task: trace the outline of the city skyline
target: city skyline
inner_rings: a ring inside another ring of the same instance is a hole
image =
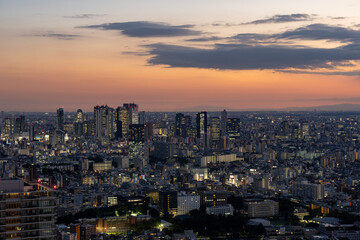
[[[302,107],[348,103],[360,103],[360,97],[357,90],[360,86],[357,42],[360,38],[359,18],[357,13],[360,3],[352,0],[342,1],[305,1],[299,2],[277,1],[195,1],[138,1],[134,2],[112,1],[36,1],[0,1],[0,28],[2,35],[0,42],[0,77],[1,81],[0,96],[0,111],[52,111],[62,105],[66,111],[76,111],[77,107],[89,112],[95,104],[115,106],[122,102],[137,102],[145,111],[177,111],[197,106],[212,106],[229,109],[238,109]]]

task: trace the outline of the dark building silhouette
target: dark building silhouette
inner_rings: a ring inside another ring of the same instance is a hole
[[[169,190],[171,191],[160,191],[159,194],[159,205],[160,215],[163,216],[172,216],[176,215],[177,209],[177,191],[173,191]]]
[[[56,127],[59,131],[60,130],[64,131],[64,121],[65,123],[64,116],[64,109],[62,108],[58,108],[60,109],[57,109]]]

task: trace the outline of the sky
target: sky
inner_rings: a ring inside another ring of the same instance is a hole
[[[179,111],[196,106],[209,106],[232,109],[300,107],[349,103],[360,104],[360,0],[305,0],[301,1],[275,0],[135,0],[131,1],[109,0],[0,0],[0,111],[54,111],[59,107],[64,107],[66,111],[74,111],[79,108],[90,112],[95,105],[121,106],[123,102],[136,102],[142,111]]]

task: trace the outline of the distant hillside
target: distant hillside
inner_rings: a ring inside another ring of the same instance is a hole
[[[353,111],[355,112],[360,111],[360,104],[337,104],[335,105],[324,105],[309,107],[293,107],[278,109],[280,111],[323,111]]]
[[[334,105],[323,105],[308,107],[298,107],[276,108],[253,108],[233,109],[224,107],[214,106],[195,106],[176,110],[176,111],[183,112],[195,112],[206,111],[210,112],[221,111],[225,109],[228,111],[337,111],[356,112],[360,112],[360,104],[336,104]]]

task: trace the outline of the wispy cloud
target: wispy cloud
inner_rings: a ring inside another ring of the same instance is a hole
[[[295,22],[304,21],[310,21],[315,19],[316,15],[302,14],[298,14],[300,13],[296,14],[280,15],[275,15],[271,17],[262,19],[260,19],[244,23],[243,22],[244,25],[255,24],[260,24],[279,23]]]
[[[62,17],[67,18],[71,18],[86,19],[90,18],[101,17],[106,16],[106,14],[76,14],[78,15],[64,16]]]
[[[297,74],[304,74],[321,75],[326,75],[343,76],[360,76],[360,71],[330,71],[332,72],[326,71],[310,71],[292,70],[278,70],[278,72],[288,73]]]
[[[204,42],[213,41],[227,39],[225,38],[215,36],[212,36],[208,37],[203,37],[188,39],[184,41],[193,42]]]
[[[182,25],[178,26],[170,25],[165,23],[161,23],[142,21],[138,21],[136,22],[127,22],[109,23],[98,25],[82,26],[85,28],[94,28],[104,30],[117,30],[130,37],[172,37],[185,36],[200,35],[202,32],[191,29],[195,26],[191,25]]]
[[[46,32],[44,33],[40,33],[32,34],[31,36],[39,37],[52,38],[62,40],[73,40],[81,37],[81,35],[73,34],[53,33],[55,32]]]
[[[343,20],[348,18],[345,17],[330,17],[331,19],[336,20]]]

